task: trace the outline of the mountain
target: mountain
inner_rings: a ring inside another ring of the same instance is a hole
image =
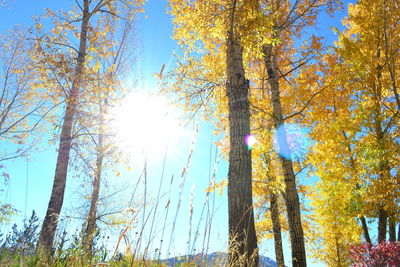
[[[227,260],[227,253],[219,252],[215,252],[210,254],[206,255],[199,254],[174,257],[163,260],[164,263],[171,267],[184,262],[192,262],[197,264],[200,266],[226,266]],[[269,257],[261,256],[259,258],[259,267],[276,267],[277,263]]]

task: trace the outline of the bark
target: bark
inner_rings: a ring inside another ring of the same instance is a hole
[[[398,232],[397,235],[398,233],[397,237],[397,241],[400,242],[400,224],[399,222],[398,228]]]
[[[79,89],[81,85],[82,75],[84,66],[86,51],[87,34],[90,16],[89,9],[89,0],[84,0],[84,8],[83,12],[78,53],[76,66],[74,72],[74,77],[67,101],[66,109],[62,127],[58,152],[55,174],[53,186],[50,199],[47,210],[41,230],[38,245],[38,249],[44,252],[50,252],[53,245],[55,234],[57,228],[58,218],[62,207],[66,182],[72,137],[71,136],[75,112],[77,104]]]
[[[296,186],[295,175],[293,169],[292,161],[282,156],[280,156],[281,165],[284,172],[285,192],[285,199],[287,210],[290,236],[292,253],[292,262],[293,266],[306,266],[306,255],[304,241],[304,237],[301,220],[300,205],[299,199]],[[272,45],[266,45],[263,49],[265,65],[268,75],[268,79],[270,86],[271,98],[275,128],[285,127],[282,110],[279,87],[279,77],[276,57],[273,53]],[[278,140],[278,145],[281,150],[285,151],[289,151],[289,147],[284,129],[281,136]]]
[[[342,264],[340,254],[340,246],[337,235],[335,238],[336,244],[337,263],[337,267],[338,265],[339,267],[343,265]]]
[[[388,217],[387,213],[384,209],[380,207],[378,211],[378,243],[382,243],[381,242],[386,240],[387,225],[387,221]]]
[[[396,240],[396,222],[394,217],[390,217],[389,220],[389,241],[391,242],[395,242]]]
[[[373,98],[375,102],[374,119],[374,124],[376,135],[376,139],[378,146],[381,151],[385,151],[385,144],[384,140],[385,136],[382,125],[381,109],[382,91],[383,86],[382,83],[382,75],[383,65],[378,64],[376,68],[376,79],[377,81],[375,85]],[[386,235],[388,215],[383,203],[379,203],[378,208],[378,244],[386,240]],[[379,158],[379,177],[378,186],[383,186],[385,182],[390,175],[390,168],[389,163],[385,155]],[[377,58],[380,59],[381,58],[380,53],[381,55],[380,49],[378,49],[377,54]]]
[[[245,142],[245,138],[250,134],[250,115],[248,95],[249,87],[249,81],[245,77],[245,73],[243,65],[242,48],[239,40],[235,35],[233,31],[234,13],[236,6],[236,1],[234,0],[231,12],[231,29],[228,33],[227,44],[227,84],[226,88],[229,105],[229,122],[230,144],[228,178],[228,201],[229,223],[229,251],[228,255],[229,266],[258,266],[258,255],[257,240],[255,228],[252,198],[252,177],[251,152],[248,148]]]
[[[362,215],[360,218],[360,220],[362,224],[362,228],[364,233],[365,241],[368,243],[372,244],[367,224],[365,217]]]
[[[91,203],[87,221],[87,227],[85,233],[84,244],[84,248],[86,252],[90,255],[92,252],[93,240],[95,235],[97,215],[97,208],[100,190],[100,183],[102,175],[102,171],[104,154],[104,149],[103,145],[104,141],[103,127],[104,123],[103,114],[103,109],[100,103],[100,132],[98,137],[96,165],[96,170],[93,181],[93,189],[91,197]]]
[[[278,202],[277,197],[275,193],[271,193],[270,196],[270,202],[271,218],[273,226],[273,233],[274,237],[275,249],[276,260],[278,267],[284,267],[284,258],[282,242],[281,231],[281,227],[279,217]]]

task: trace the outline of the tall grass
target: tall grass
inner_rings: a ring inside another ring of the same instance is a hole
[[[196,141],[198,137],[198,127],[195,128],[180,176],[179,182],[175,180],[176,174],[167,175],[170,152],[170,148],[166,146],[161,162],[161,173],[157,179],[148,175],[156,170],[149,169],[148,161],[144,160],[143,167],[131,187],[131,196],[127,198],[121,194],[114,194],[114,198],[123,197],[128,200],[125,207],[115,214],[124,218],[123,222],[117,223],[109,223],[105,220],[97,220],[97,226],[99,227],[93,252],[89,256],[84,250],[82,244],[83,236],[82,232],[85,227],[85,216],[64,216],[59,228],[55,248],[49,256],[37,255],[34,250],[27,254],[18,249],[18,244],[14,244],[14,249],[4,246],[5,238],[0,249],[0,266],[165,266],[164,259],[175,255],[174,247],[178,234],[180,242],[183,236],[187,236],[186,244],[179,246],[186,252],[186,263],[181,263],[181,266],[193,266],[201,260],[203,266],[207,266],[207,256],[212,238],[212,226],[215,213],[216,196],[214,191],[206,190],[203,195],[195,196],[195,186],[191,186],[188,203],[184,202],[184,195],[188,192],[186,188],[190,175],[191,163],[196,147]],[[210,189],[216,182],[219,156],[215,147],[211,142],[209,151],[208,168],[208,185]],[[187,229],[177,229],[178,221],[187,216]],[[188,204],[189,213],[182,213],[183,203]],[[195,198],[204,198],[200,207],[196,206]],[[149,191],[151,182],[151,188],[156,189],[156,194],[152,197]],[[78,229],[72,234],[74,225]],[[31,234],[37,237],[37,232]],[[77,227],[82,223],[82,228]],[[158,180],[158,184],[153,183]],[[98,218],[103,218],[101,214]]]

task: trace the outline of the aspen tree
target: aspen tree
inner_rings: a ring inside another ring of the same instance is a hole
[[[77,106],[80,102],[80,92],[86,83],[86,72],[92,62],[90,57],[91,49],[96,50],[96,36],[102,34],[100,29],[93,31],[95,27],[94,23],[104,16],[110,16],[115,20],[120,19],[120,11],[126,9],[131,17],[142,8],[143,1],[134,1],[100,0],[96,1],[82,0],[71,12],[58,15],[49,10],[48,15],[54,18],[55,26],[52,30],[53,36],[46,35],[38,40],[38,48],[44,55],[43,62],[48,63],[55,58],[71,58],[75,56],[74,60],[59,62],[64,68],[68,68],[73,74],[69,77],[70,73],[64,73],[61,71],[53,68],[52,64],[47,64],[53,77],[60,78],[64,74],[68,77],[56,80],[55,84],[63,90],[58,95],[66,94],[66,102],[65,113],[62,122],[57,160],[54,181],[51,196],[45,218],[42,226],[38,243],[38,247],[39,251],[49,252],[53,245],[59,215],[63,204],[72,140],[72,131],[76,117]],[[71,36],[76,37],[79,44],[77,49],[67,41]],[[45,53],[47,51],[57,52],[61,50],[61,55],[57,56]],[[36,23],[36,27],[40,31],[42,27],[40,23]],[[81,23],[77,29],[73,23]],[[99,49],[107,49],[107,47],[102,47]],[[52,49],[55,45],[58,49]],[[62,51],[66,52],[63,57]],[[49,72],[44,72],[44,76]]]

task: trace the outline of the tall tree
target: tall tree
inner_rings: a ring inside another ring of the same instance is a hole
[[[394,175],[397,171],[396,156],[396,151],[399,144],[395,134],[398,130],[398,112],[396,86],[398,82],[396,78],[400,68],[394,66],[399,60],[399,53],[392,48],[400,40],[393,33],[400,30],[397,22],[389,26],[388,21],[398,21],[399,7],[392,1],[369,1],[365,0],[353,5],[349,5],[349,16],[345,23],[349,26],[340,36],[338,44],[338,53],[343,64],[347,68],[342,70],[343,77],[349,88],[353,88],[349,97],[357,103],[352,110],[353,116],[359,119],[361,127],[356,146],[359,150],[359,158],[365,174],[362,183],[370,196],[365,195],[365,208],[370,217],[378,218],[378,244],[386,239],[387,233],[388,217],[398,214],[398,205],[396,199],[398,188]],[[390,14],[386,11],[390,9]]]
[[[296,121],[296,116],[303,114],[313,99],[319,92],[314,71],[318,69],[318,59],[321,53],[321,45],[318,38],[310,36],[310,42],[304,42],[299,46],[293,39],[307,36],[306,29],[314,24],[319,13],[324,10],[333,11],[339,1],[319,0],[290,1],[279,0],[275,1],[267,1],[261,4],[259,8],[268,7],[264,13],[264,20],[270,21],[269,32],[265,38],[265,42],[260,49],[265,66],[259,75],[262,81],[262,90],[265,86],[264,81],[268,83],[267,87],[271,108],[264,112],[272,118],[275,130],[279,135],[277,139],[281,167],[283,172],[284,192],[291,244],[293,266],[306,266],[306,254],[303,227],[301,217],[301,209],[293,162],[296,156],[291,149],[290,139],[287,134],[287,124],[291,121]],[[259,110],[265,111],[265,109],[256,107],[261,103],[256,101],[253,105]],[[312,75],[306,76],[302,73],[313,73]],[[289,105],[295,105],[295,112]]]
[[[175,28],[174,36],[179,40],[189,57],[185,63],[178,68],[175,86],[187,101],[189,109],[196,111],[213,97],[215,101],[211,104],[223,109],[217,111],[227,115],[223,122],[223,128],[229,128],[229,148],[226,152],[229,156],[228,185],[229,226],[229,265],[234,266],[256,266],[258,262],[257,240],[255,231],[252,198],[252,178],[251,153],[246,144],[246,138],[250,133],[250,115],[248,95],[249,89],[249,81],[246,77],[243,55],[243,40],[249,37],[241,30],[252,11],[256,12],[255,6],[258,1],[217,0],[219,1],[170,1],[171,11],[174,20]],[[197,52],[201,57],[200,59],[196,56]]]
[[[87,36],[89,24],[89,20],[91,15],[89,11],[89,1],[85,0],[82,12],[82,20],[79,42],[79,48],[77,56],[77,62],[74,71],[74,78],[68,98],[62,128],[56,166],[54,181],[51,196],[44,221],[40,233],[38,244],[38,249],[47,249],[48,251],[52,248],[59,215],[62,207],[66,182],[70,150],[71,148],[71,135],[74,117],[78,98],[78,94],[84,69],[85,60],[87,45]]]
[[[323,77],[328,88],[314,100],[322,104],[313,106],[309,114],[314,126],[312,136],[317,142],[309,159],[321,181],[316,185],[320,193],[314,202],[317,214],[317,224],[321,226],[324,249],[330,255],[324,255],[324,261],[331,265],[344,266],[349,246],[359,242],[362,228],[365,241],[371,243],[366,217],[378,220],[378,243],[386,240],[388,218],[396,217],[399,209],[397,197],[399,186],[395,181],[398,172],[396,151],[398,151],[398,109],[396,91],[397,80],[392,78],[397,77],[399,70],[394,63],[399,61],[399,53],[393,48],[400,39],[394,33],[399,31],[398,23],[388,24],[386,23],[398,21],[399,7],[394,1],[371,1],[365,0],[349,6],[349,15],[344,21],[346,28],[339,36],[339,40],[330,55],[325,56],[326,72]],[[359,218],[361,225],[355,225],[355,220]],[[347,238],[337,238],[344,235]],[[337,226],[333,227],[334,222]]]
[[[131,41],[129,37],[132,35],[133,18],[127,17],[119,23],[112,24],[108,21],[102,21],[106,25],[111,25],[108,29],[107,33],[98,38],[98,47],[111,43],[114,45],[106,51],[101,49],[97,53],[97,57],[98,67],[91,71],[91,81],[86,93],[88,100],[85,104],[80,106],[79,112],[84,114],[78,117],[77,125],[77,130],[73,137],[78,139],[76,142],[79,147],[74,147],[74,151],[83,163],[83,169],[89,169],[88,175],[92,180],[92,192],[90,198],[90,206],[87,217],[86,229],[84,233],[83,245],[88,254],[92,254],[93,243],[93,239],[96,233],[101,182],[104,178],[107,170],[112,166],[122,162],[120,150],[115,146],[117,133],[112,128],[109,121],[116,118],[110,118],[110,114],[111,109],[116,107],[120,101],[124,99],[126,89],[122,85],[122,80],[126,75],[129,69],[127,65],[130,54],[128,50],[129,46],[127,42]],[[120,32],[114,30],[120,26]],[[92,153],[94,157],[87,156]],[[85,140],[79,140],[80,137]]]
[[[252,194],[252,174],[251,151],[246,144],[246,140],[250,135],[250,114],[248,94],[249,92],[249,80],[246,79],[243,64],[243,50],[237,30],[235,14],[237,7],[237,1],[233,0],[230,15],[229,27],[227,35],[226,52],[227,63],[226,68],[227,84],[226,88],[229,106],[229,137],[230,143],[228,181],[229,243],[229,262],[230,266],[258,266],[258,260],[257,241],[254,222]],[[241,258],[245,256],[244,262]]]
[[[100,20],[105,16],[110,16],[114,19],[118,19],[120,11],[127,8],[132,16],[137,10],[141,8],[142,1],[111,1],[103,0],[95,1],[83,0],[82,3],[77,2],[76,12],[64,13],[57,15],[50,11],[48,13],[55,18],[55,26],[52,32],[55,36],[46,36],[38,40],[38,46],[42,51],[51,49],[49,47],[56,45],[63,49],[72,58],[71,54],[75,53],[75,60],[66,63],[73,73],[70,79],[71,83],[60,84],[60,78],[54,83],[61,87],[66,95],[66,103],[65,112],[61,129],[59,146],[54,181],[51,196],[45,218],[42,226],[38,243],[38,249],[48,253],[53,245],[59,215],[62,207],[67,176],[72,139],[72,133],[77,107],[80,101],[80,91],[85,82],[85,72],[87,67],[91,62],[88,57],[89,48],[95,48],[96,42],[96,36],[100,35],[102,29],[96,28],[93,24]],[[78,40],[79,46],[77,49],[67,40],[74,35]],[[46,55],[44,62],[47,63],[55,57],[52,55]],[[75,29],[73,23],[80,22],[79,30]],[[53,77],[57,74],[57,70],[51,69]],[[37,24],[37,28],[41,29],[41,25]],[[68,34],[65,30],[71,30]]]

